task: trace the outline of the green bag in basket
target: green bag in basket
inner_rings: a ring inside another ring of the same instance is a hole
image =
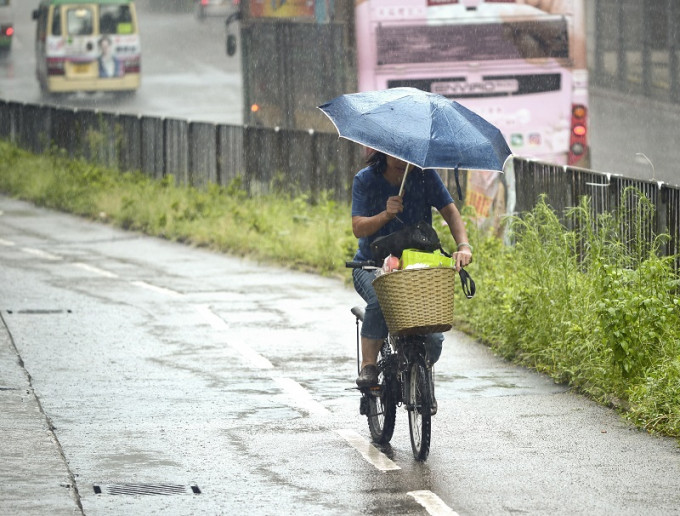
[[[454,267],[455,263],[453,259],[444,255],[438,250],[431,252],[426,252],[415,249],[405,249],[402,253],[400,267],[401,270],[416,268],[447,267]]]

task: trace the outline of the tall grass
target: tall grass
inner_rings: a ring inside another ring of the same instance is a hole
[[[474,300],[461,299],[455,303],[459,326],[488,343],[501,356],[544,372],[601,402],[621,409],[633,422],[650,431],[680,437],[680,281],[670,258],[660,257],[659,246],[667,236],[659,235],[650,241],[642,235],[649,231],[652,206],[638,191],[626,190],[619,210],[593,218],[587,198],[564,214],[563,223],[544,197],[531,212],[508,220],[514,246],[505,246],[496,236],[478,231],[473,223],[468,224],[469,238],[475,249],[475,261],[469,268],[478,286]],[[156,182],[139,173],[120,173],[66,157],[58,150],[39,157],[0,141],[0,191],[54,209],[63,210],[178,241],[348,279],[343,263],[353,255],[357,243],[351,232],[349,207],[324,198],[313,204],[305,196],[289,197],[281,194],[249,198],[237,180],[228,187],[211,186],[201,190],[176,186],[172,176]],[[453,242],[440,217],[435,216],[435,225],[446,249],[453,249]]]
[[[639,236],[648,226],[653,209],[648,200],[635,190],[625,190],[620,210],[593,218],[587,198],[566,213],[566,222],[562,223],[543,198],[530,213],[510,219],[514,247],[502,247],[496,238],[480,235],[474,259],[483,261],[483,266],[476,269],[478,294],[474,303],[457,303],[458,318],[473,332],[491,344],[500,355],[549,374],[559,382],[567,383],[603,403],[621,408],[638,424],[649,430],[680,436],[680,282],[671,258],[659,256],[659,245],[667,237],[661,234],[648,243]],[[630,225],[627,209],[639,214]]]

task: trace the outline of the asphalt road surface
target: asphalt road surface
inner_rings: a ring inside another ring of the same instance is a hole
[[[365,417],[359,415],[359,395],[351,388],[356,374],[354,320],[348,309],[362,301],[341,281],[277,268],[125,231],[0,196],[0,513],[5,514],[427,514],[630,514],[677,514],[680,507],[680,454],[675,440],[653,437],[632,428],[613,411],[600,407],[545,377],[499,360],[483,345],[456,331],[447,332],[444,353],[435,371],[439,413],[434,417],[431,454],[425,464],[413,461],[405,409],[398,409],[396,430],[391,445],[379,450],[370,444]]]

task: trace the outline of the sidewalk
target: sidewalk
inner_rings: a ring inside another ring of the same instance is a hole
[[[0,444],[0,513],[4,515],[39,516],[50,515],[83,514],[71,485],[70,475],[58,444],[32,388],[31,383],[0,314]]]

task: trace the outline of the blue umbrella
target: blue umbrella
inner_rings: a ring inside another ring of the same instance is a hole
[[[332,120],[340,136],[393,156],[421,168],[434,168],[502,171],[505,162],[511,152],[500,130],[480,116],[460,104],[441,95],[430,93],[414,88],[405,87],[342,95],[318,107]]]

